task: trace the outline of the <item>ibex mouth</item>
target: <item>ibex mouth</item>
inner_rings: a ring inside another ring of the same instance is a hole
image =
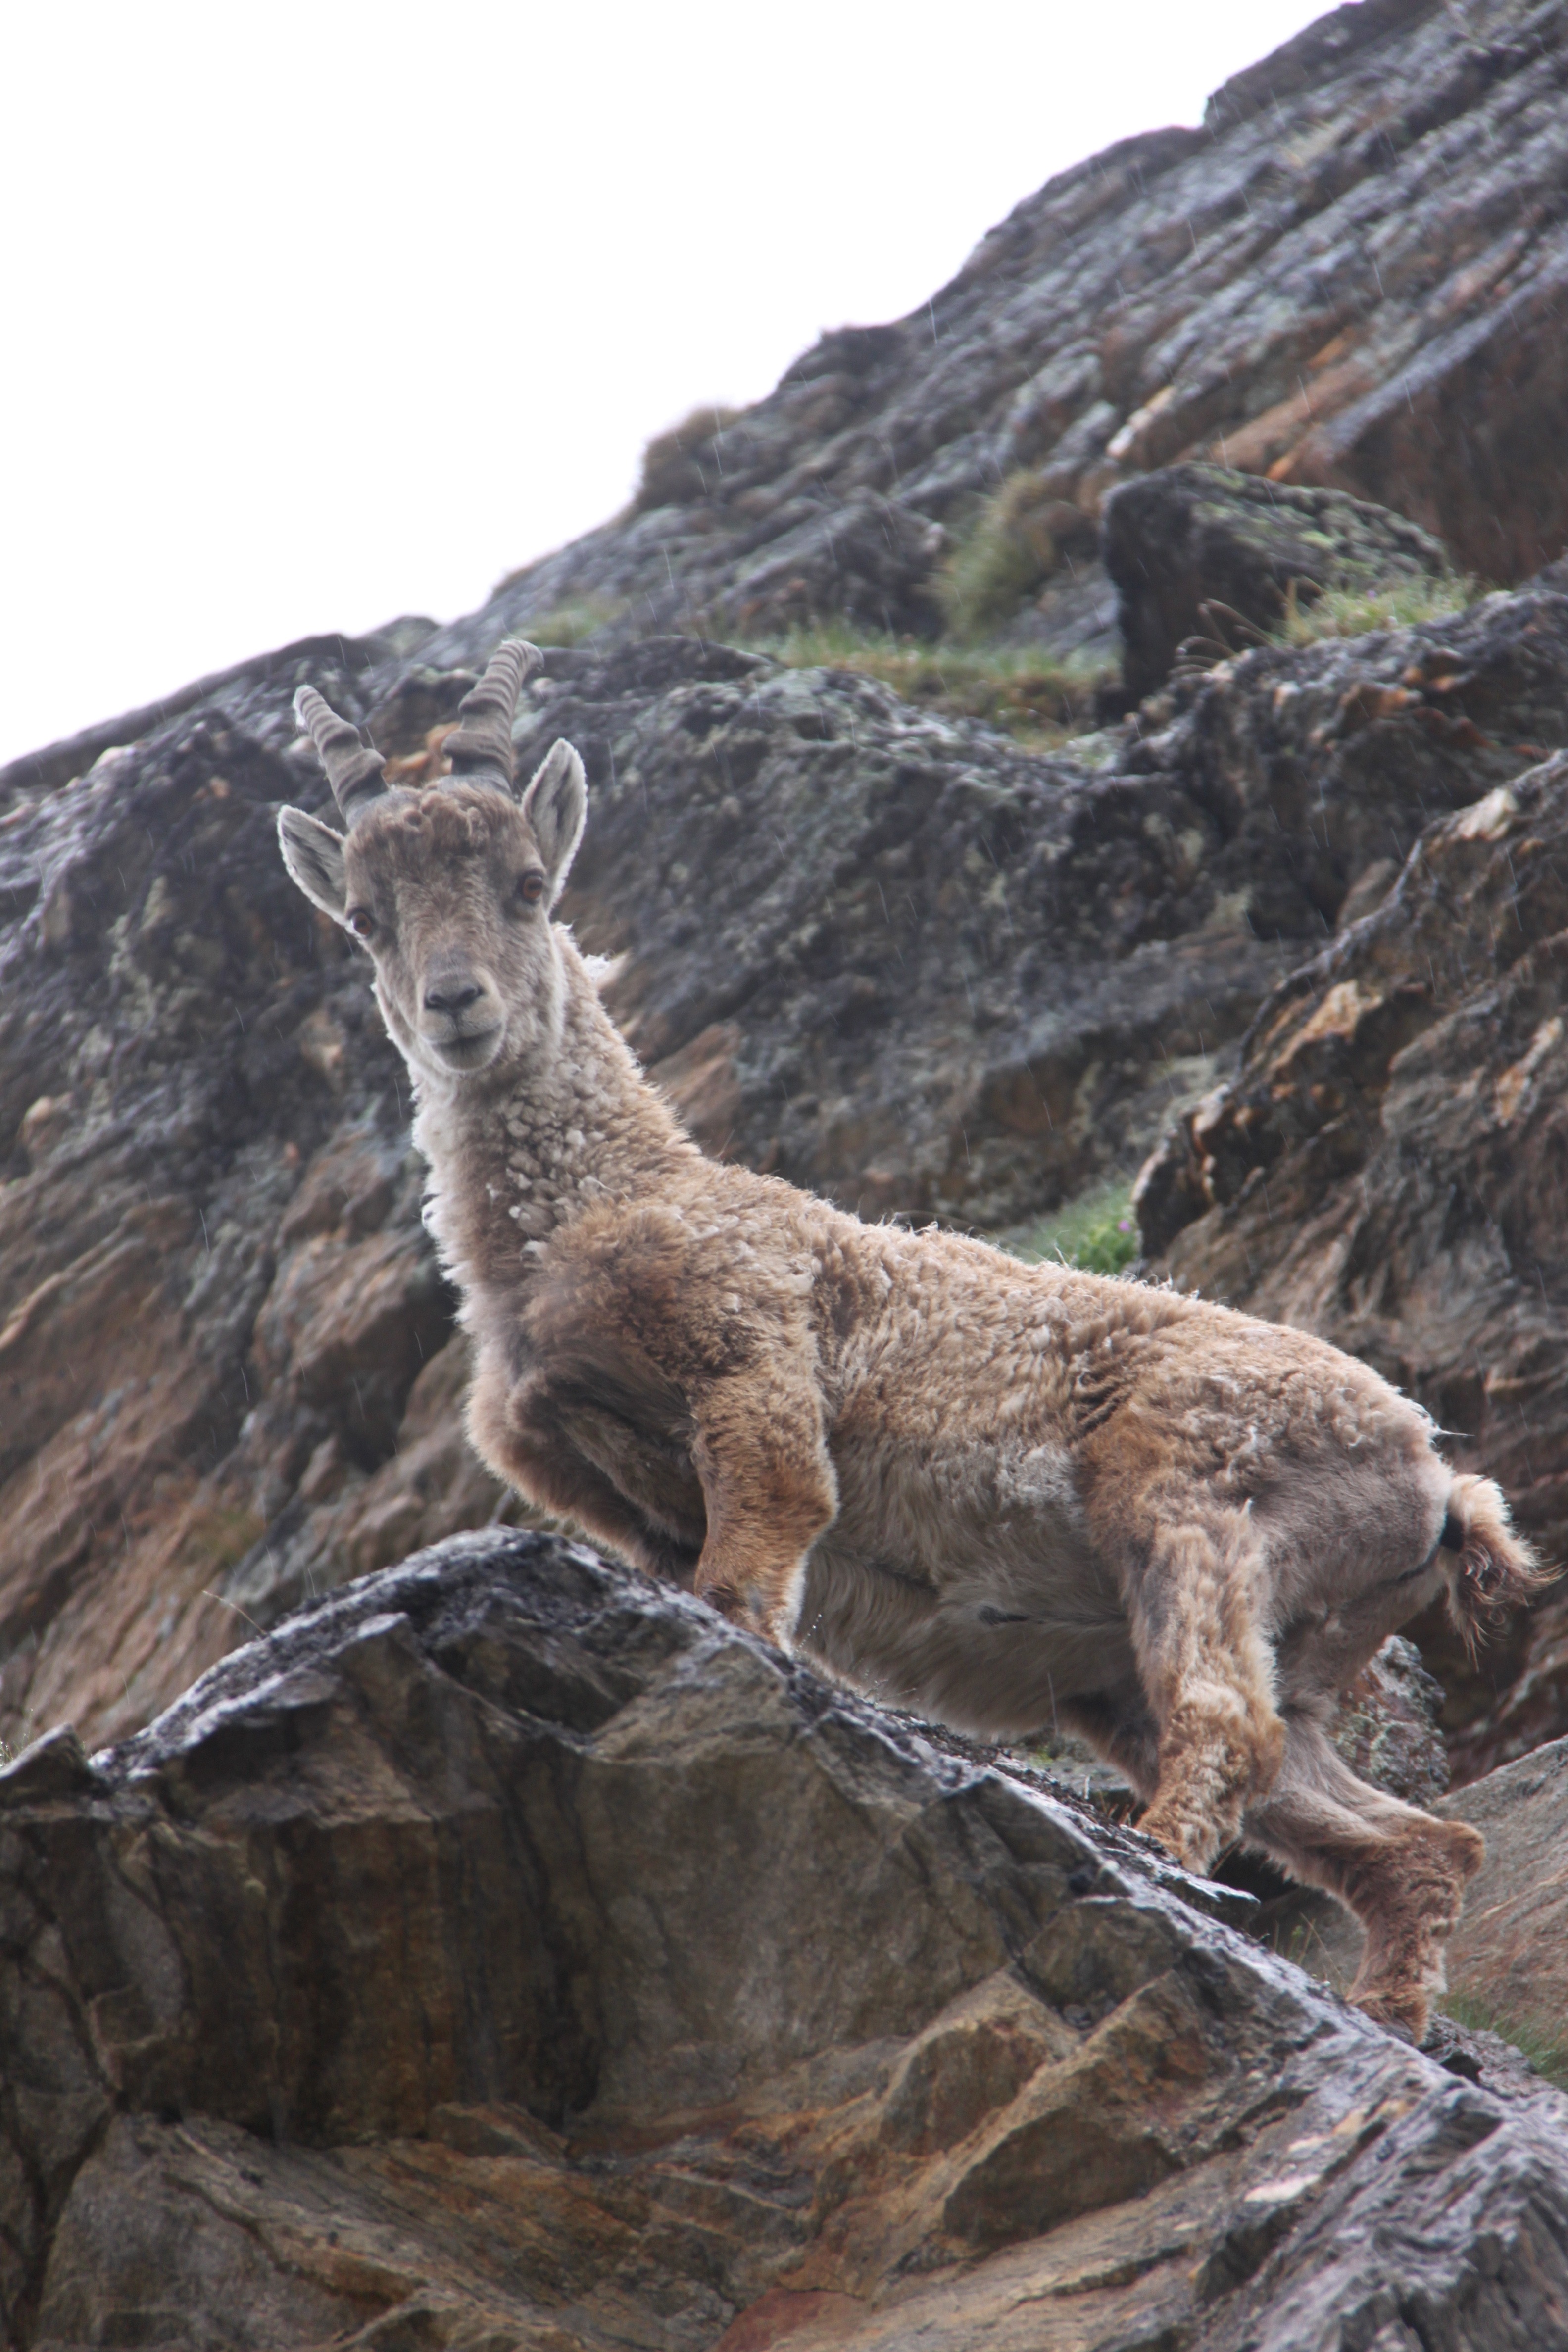
[[[456,1073],[471,1073],[487,1066],[500,1050],[502,1035],[502,1024],[498,1024],[482,1031],[465,1033],[445,1039],[426,1041],[431,1052],[445,1067]]]

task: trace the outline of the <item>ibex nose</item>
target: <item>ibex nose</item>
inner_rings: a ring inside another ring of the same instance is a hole
[[[477,982],[444,978],[438,984],[428,986],[425,992],[424,1001],[426,1008],[435,1013],[455,1018],[482,995],[483,991]]]

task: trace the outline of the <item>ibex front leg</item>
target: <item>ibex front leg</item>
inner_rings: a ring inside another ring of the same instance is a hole
[[[837,1479],[826,1444],[819,1397],[810,1382],[791,1382],[773,1372],[757,1370],[715,1381],[696,1402],[693,1454],[707,1508],[707,1536],[696,1572],[696,1591],[729,1614],[749,1619],[771,1639],[786,1647],[795,1629],[808,1552],[837,1514]]]

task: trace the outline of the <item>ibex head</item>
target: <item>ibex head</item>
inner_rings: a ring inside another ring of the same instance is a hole
[[[459,724],[445,743],[453,772],[434,787],[415,791],[386,784],[384,761],[310,687],[300,689],[294,710],[321,758],[347,826],[342,835],[301,810],[285,808],[278,824],[288,872],[309,898],[365,946],[374,962],[376,992],[390,1033],[412,1066],[427,1071],[466,1076],[546,1047],[558,1033],[562,991],[559,953],[549,919],[581,835],[587,804],[583,764],[573,746],[558,740],[520,797],[513,792],[511,720],[521,683],[542,660],[533,646],[516,640],[501,645],[459,709]]]

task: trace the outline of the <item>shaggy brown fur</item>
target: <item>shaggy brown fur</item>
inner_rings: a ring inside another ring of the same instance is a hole
[[[432,1170],[426,1221],[458,1284],[478,1357],[468,1426],[485,1460],[526,1495],[877,1696],[986,1738],[1015,1739],[1052,1725],[1078,1730],[1126,1771],[1149,1805],[1142,1825],[1194,1872],[1240,1836],[1352,1906],[1368,1932],[1354,1998],[1385,2022],[1418,2037],[1480,1841],[1358,1782],[1326,1736],[1337,1696],[1385,1636],[1446,1586],[1461,1621],[1528,1593],[1537,1575],[1494,1486],[1446,1467],[1426,1415],[1363,1366],[1316,1339],[1158,1288],[1012,1260],[975,1240],[865,1224],[776,1181],[705,1159],[637,1068],[567,932],[549,919],[584,820],[581,762],[559,745],[520,803],[488,781],[367,797],[346,842],[295,811],[283,818],[284,854],[300,886],[369,945],[385,1024],[408,1060],[420,1106],[414,1134]]]

